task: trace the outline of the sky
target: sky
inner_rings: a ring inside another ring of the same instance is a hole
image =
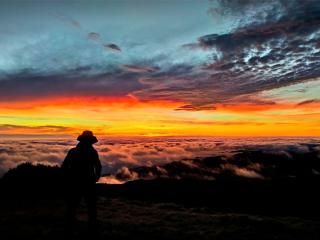
[[[31,135],[36,136],[75,135],[86,129],[92,129],[97,135],[116,136],[320,136],[320,2],[316,0],[193,0],[130,0],[108,1],[24,0],[3,0],[0,4],[0,135]]]

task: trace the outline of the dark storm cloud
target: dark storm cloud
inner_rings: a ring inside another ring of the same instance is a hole
[[[144,79],[140,81],[148,86],[146,90],[138,91],[135,95],[145,98],[165,99],[172,95],[176,99],[190,104],[182,106],[178,110],[199,110],[202,106],[206,109],[207,104],[230,104],[235,105],[244,103],[262,105],[275,103],[257,99],[257,94],[265,90],[270,90],[306,81],[320,76],[320,1],[253,1],[249,0],[243,1],[237,1],[221,0],[214,12],[221,17],[236,14],[243,21],[229,33],[221,34],[210,34],[199,37],[198,42],[183,45],[184,50],[195,51],[201,49],[206,52],[212,52],[212,60],[201,66],[195,67],[190,71],[186,70],[182,73],[176,71],[162,72],[149,79]]]
[[[107,73],[95,74],[89,75],[90,67],[80,68],[63,74],[49,75],[39,75],[30,71],[26,71],[13,75],[8,76],[4,79],[0,79],[0,100],[13,100],[29,98],[34,98],[56,96],[66,96],[64,97],[73,96],[124,96],[133,91],[141,88],[141,84],[138,82],[137,77],[132,74],[119,70],[115,70]]]
[[[212,7],[207,11],[216,19],[223,17],[233,16],[237,18],[238,22],[238,26],[246,26],[244,25],[258,26],[262,24],[269,23],[277,22],[284,19],[289,19],[293,20],[305,16],[310,12],[319,10],[318,1],[316,0],[258,0],[260,1],[252,0],[212,0],[217,4],[212,4]]]

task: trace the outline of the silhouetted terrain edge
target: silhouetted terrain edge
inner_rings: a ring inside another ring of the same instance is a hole
[[[198,159],[188,159],[157,166],[123,169],[112,176],[120,180],[129,180],[121,185],[101,184],[96,185],[99,196],[98,213],[101,224],[99,239],[241,239],[319,239],[320,225],[319,195],[318,190],[320,185],[319,168],[319,156],[317,152],[293,154],[272,154],[259,151],[240,151],[231,158],[220,156]],[[60,168],[55,166],[34,165],[30,163],[24,163],[8,171],[0,180],[1,197],[0,202],[0,227],[2,239],[29,237],[35,239],[56,239],[64,236],[64,191],[67,191]],[[81,210],[75,239],[85,239],[85,221]]]
[[[293,215],[316,218],[320,215],[320,198],[318,192],[320,184],[320,161],[318,152],[299,153],[283,154],[265,153],[261,151],[239,151],[230,160],[220,156],[178,161],[159,166],[143,167],[138,167],[119,172],[114,176],[120,180],[128,180],[135,175],[135,179],[119,185],[105,184],[97,184],[98,196],[112,198],[121,198],[133,200],[157,202],[172,202],[189,206],[205,206],[217,211],[247,212],[274,215]],[[50,198],[63,198],[65,189],[60,168],[56,166],[52,167],[25,163],[7,172],[0,181],[0,185],[4,196],[1,201],[15,202],[23,196],[24,202]]]

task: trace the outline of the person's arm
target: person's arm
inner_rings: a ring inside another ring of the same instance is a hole
[[[98,153],[96,150],[95,155],[95,162],[94,167],[95,169],[96,181],[98,181],[101,175],[101,170],[102,168]]]
[[[71,163],[71,151],[69,150],[61,166],[61,176],[63,179],[63,181],[69,181],[69,175]]]
[[[72,153],[71,155],[71,150],[69,150],[61,166],[62,169],[65,170],[69,169],[71,165],[71,157]]]

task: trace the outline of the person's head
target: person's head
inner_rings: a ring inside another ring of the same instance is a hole
[[[86,130],[82,132],[82,134],[78,136],[77,140],[82,144],[93,144],[98,142],[97,138],[94,136],[92,131]]]

